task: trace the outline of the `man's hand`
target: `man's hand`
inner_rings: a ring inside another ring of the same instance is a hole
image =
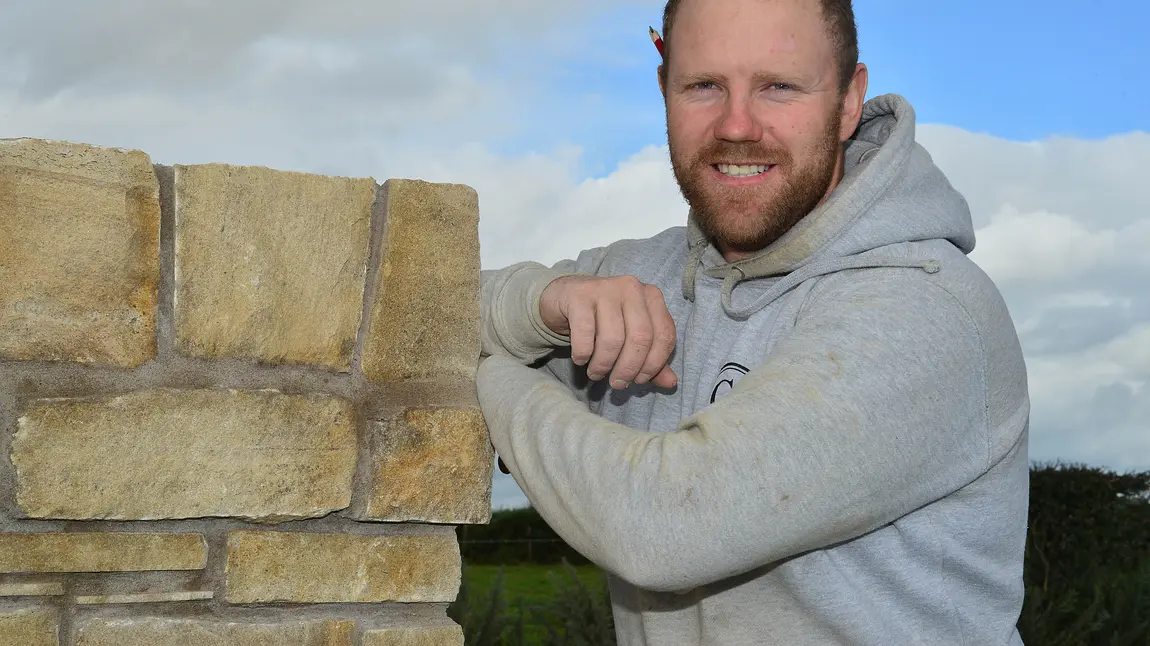
[[[543,321],[554,333],[571,337],[572,359],[576,365],[587,365],[587,376],[595,382],[610,374],[611,388],[624,389],[632,382],[670,388],[676,385],[677,377],[667,363],[676,341],[675,325],[666,306],[663,295],[657,287],[643,283],[633,276],[606,277],[569,276],[552,281],[544,290],[540,302],[540,314]]]

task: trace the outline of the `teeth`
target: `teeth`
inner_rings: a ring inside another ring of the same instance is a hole
[[[745,177],[757,175],[767,171],[771,167],[767,165],[742,165],[718,164],[717,167],[720,172],[731,177]]]

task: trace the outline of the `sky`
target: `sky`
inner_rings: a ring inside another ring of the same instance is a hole
[[[159,3],[140,0],[47,0],[0,3],[0,137],[34,137],[144,150],[158,163],[227,163],[384,180],[393,176],[469,184],[480,192],[482,262],[487,269],[527,260],[550,263],[621,238],[645,237],[685,222],[687,208],[669,170],[663,108],[654,73],[659,60],[646,31],[661,22],[662,2],[395,0],[199,0],[193,3]],[[893,92],[908,98],[918,115],[918,139],[969,201],[978,239],[972,258],[993,277],[1006,298],[1024,346],[1032,399],[1031,459],[1079,462],[1121,471],[1150,469],[1150,130],[1150,40],[1145,37],[1150,5],[1132,0],[1028,0],[949,3],[902,0],[856,1],[862,59],[870,69],[870,96]],[[492,496],[496,509],[527,504],[513,479],[497,473]]]

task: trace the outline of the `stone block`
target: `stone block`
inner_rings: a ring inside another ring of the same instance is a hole
[[[365,499],[356,506],[355,519],[397,522],[411,521],[454,524],[479,524],[489,522],[491,514],[491,492],[494,455],[482,412],[477,408],[447,408],[429,407],[408,409],[391,417],[371,424],[367,440],[370,455]]]
[[[327,395],[288,395],[273,391],[196,390],[150,390],[109,398],[44,400],[33,403],[19,419],[11,457],[16,470],[17,504],[31,518],[144,520],[210,517],[235,517],[270,522],[322,516],[349,506],[357,452],[356,412],[349,402]]]
[[[63,582],[36,582],[14,583],[0,583],[0,597],[31,596],[60,596],[66,594]]]
[[[382,248],[380,281],[372,308],[369,330],[365,341],[362,368],[370,380],[383,383],[410,380],[474,380],[480,353],[479,295],[480,263],[478,232],[478,195],[470,186],[432,183],[413,180],[389,180],[385,185],[387,217]]]
[[[0,610],[0,644],[15,646],[59,646],[59,618],[56,610],[42,607],[29,607],[14,610],[10,609]]]
[[[158,298],[160,210],[158,184],[149,156],[143,152],[101,148],[88,145],[32,139],[0,140],[0,359],[80,362],[130,368],[138,366],[156,356],[156,307]]]
[[[236,357],[272,364],[311,364],[349,371],[362,314],[370,240],[370,225],[376,190],[375,181],[217,164],[175,166],[175,314],[177,345],[182,354],[200,357]]]
[[[205,540],[201,534],[179,534],[104,532],[82,532],[78,533],[0,533],[0,573],[71,572],[125,572],[181,570],[197,570],[206,567],[207,549]]]
[[[464,635],[461,627],[457,625],[421,628],[417,627],[393,628],[388,628],[366,631],[363,636],[362,646],[464,646]]]
[[[200,590],[198,591],[182,591],[155,593],[121,594],[103,595],[79,595],[74,598],[76,605],[116,605],[139,604],[174,603],[193,601],[204,601],[214,599],[214,590]]]
[[[459,547],[455,535],[389,536],[278,532],[235,531],[229,533],[225,573],[225,601],[235,604],[289,603],[449,602],[454,600],[460,586],[461,564]]]
[[[110,618],[101,617],[83,621],[77,628],[76,646],[352,646],[355,632],[354,621],[324,620],[288,623],[246,623],[192,619],[140,617]]]

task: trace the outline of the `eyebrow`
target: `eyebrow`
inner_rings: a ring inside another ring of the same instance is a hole
[[[774,73],[758,72],[753,77],[754,84],[777,83],[785,83],[800,88],[808,88],[815,83],[796,75],[789,75]],[[726,75],[709,73],[684,74],[674,77],[676,85],[683,87],[703,82],[724,83],[727,79]]]

